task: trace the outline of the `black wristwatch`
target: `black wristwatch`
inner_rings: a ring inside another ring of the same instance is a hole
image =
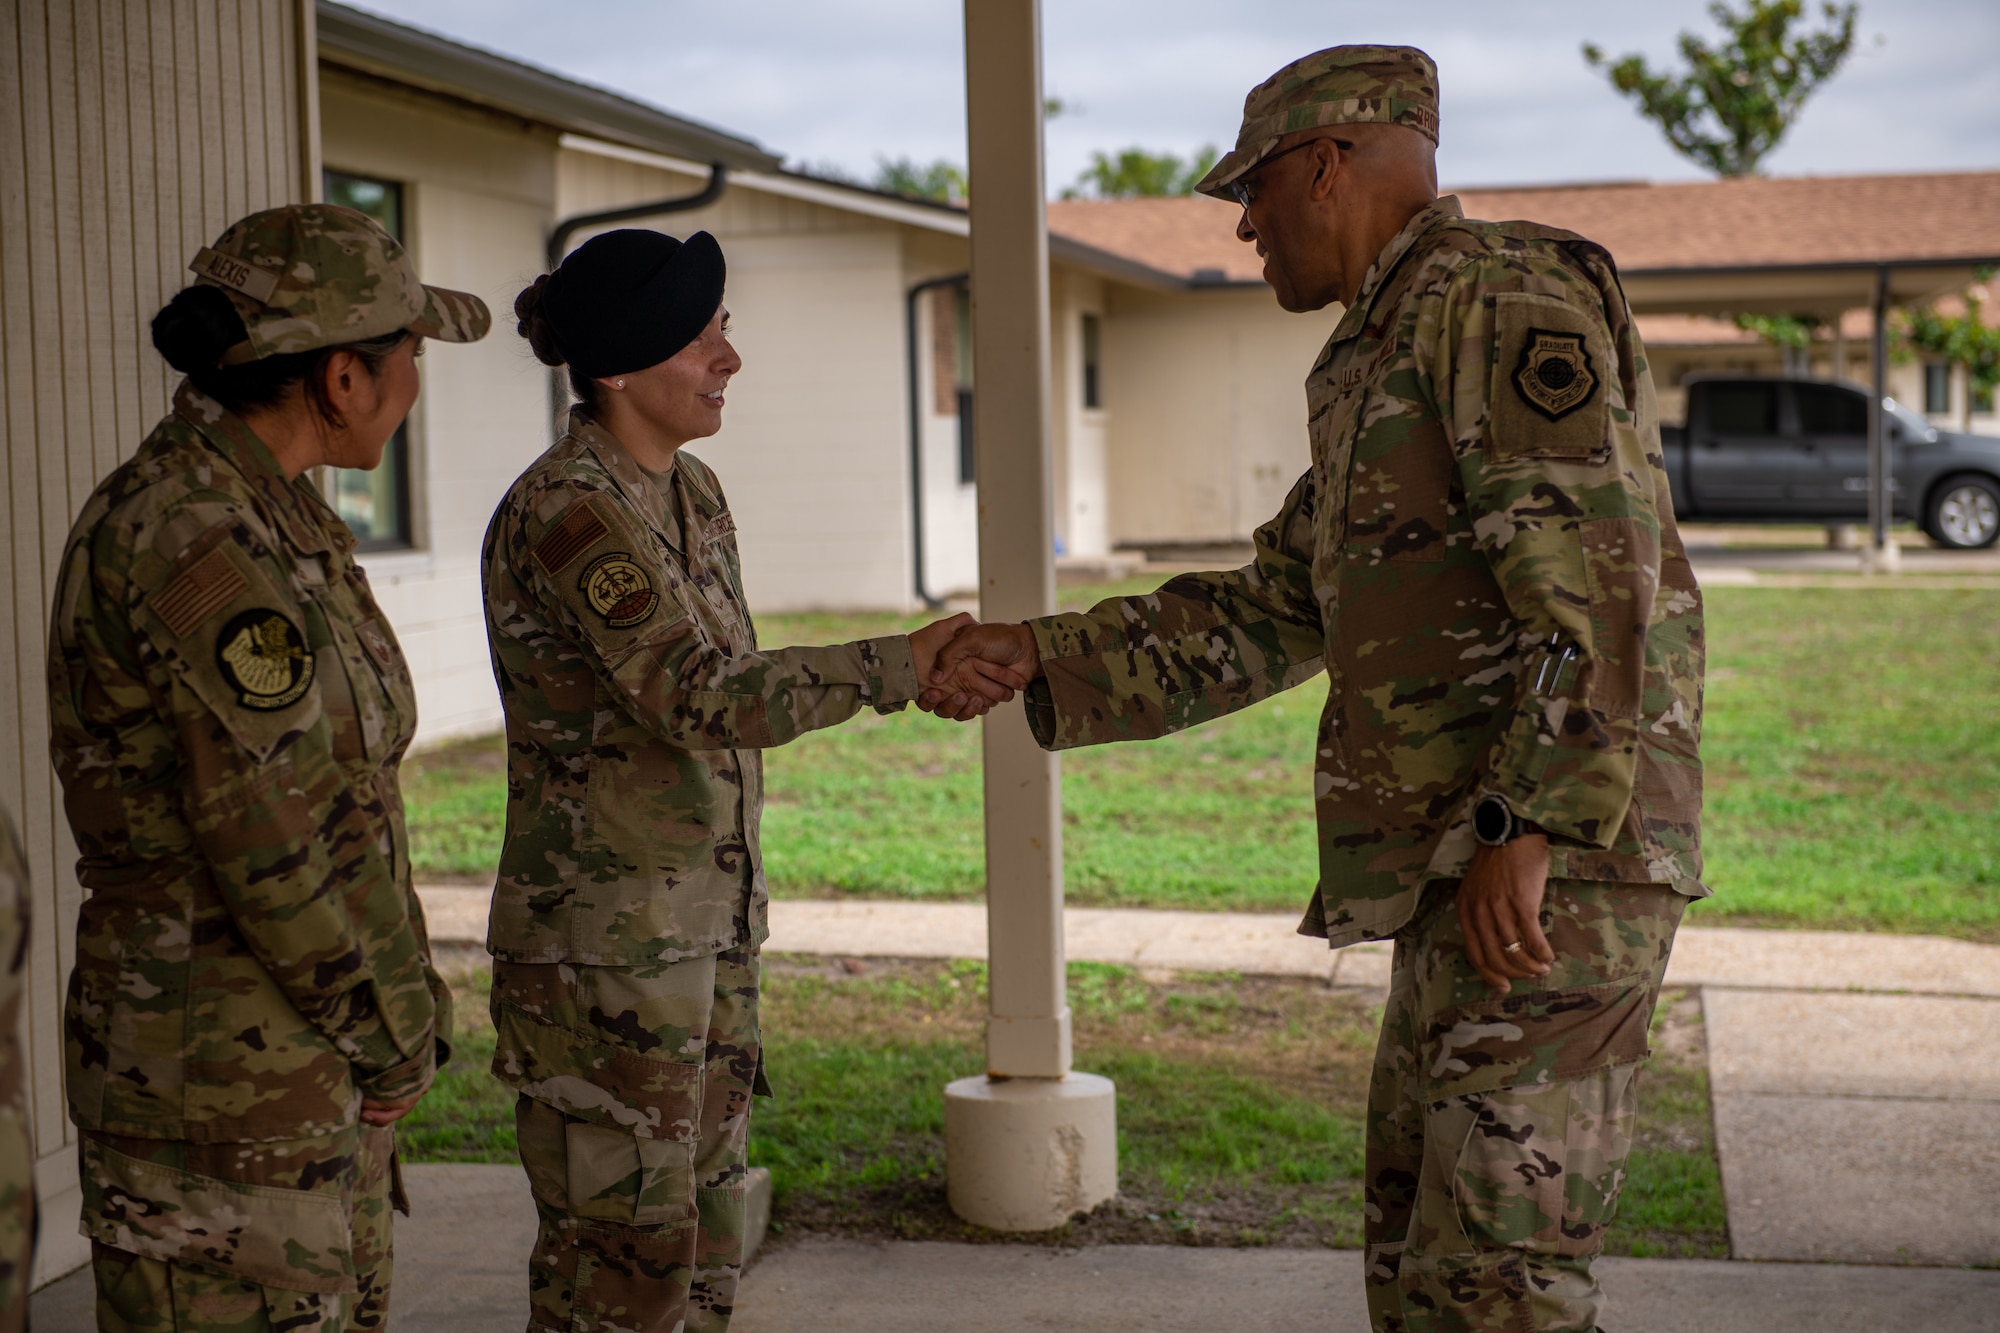
[[[1478,842],[1488,846],[1499,847],[1532,830],[1516,817],[1510,807],[1499,797],[1490,795],[1483,798],[1475,805],[1473,813],[1473,830]]]

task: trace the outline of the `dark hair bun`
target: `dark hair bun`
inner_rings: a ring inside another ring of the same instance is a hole
[[[248,337],[243,319],[221,288],[198,283],[182,289],[156,314],[151,323],[152,344],[174,369],[189,376],[215,369],[223,353]]]
[[[557,344],[554,332],[543,310],[543,296],[550,275],[545,274],[538,277],[518,294],[513,305],[518,319],[517,332],[527,341],[538,360],[551,367],[562,367],[567,360]]]

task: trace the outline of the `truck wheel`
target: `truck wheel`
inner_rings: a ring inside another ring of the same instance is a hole
[[[1928,506],[1926,530],[1940,546],[1955,549],[1982,549],[1993,545],[2000,536],[2000,482],[1991,477],[1977,474],[1962,474],[1948,478],[1937,487]]]

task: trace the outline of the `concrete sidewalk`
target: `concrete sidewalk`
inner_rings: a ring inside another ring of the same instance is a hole
[[[2000,998],[2000,948],[1935,937],[1688,926],[1678,933],[1667,984],[1782,990],[1836,990]],[[1380,942],[1339,949],[1297,934],[1295,915],[1071,908],[1064,913],[1068,959],[1162,969],[1319,977],[1339,986],[1387,987],[1391,947]],[[864,957],[986,958],[986,915],[984,905],[850,900],[818,901],[783,899],[772,902],[769,951]],[[485,889],[422,885],[419,889],[432,937],[442,941],[483,942],[490,894]]]
[[[1027,1246],[823,1241],[771,1248],[750,1265],[733,1328],[738,1333],[1009,1333],[1029,1328],[1081,1333],[1204,1333],[1217,1328],[1252,1328],[1264,1333],[1367,1333],[1357,1252],[1110,1245],[1069,1251]],[[1612,1327],[1623,1333],[1864,1333],[1908,1329],[1957,1333],[1992,1330],[2000,1303],[2000,1272],[1690,1261],[1600,1260]],[[414,1215],[398,1221],[389,1329],[421,1333],[510,1333],[526,1324],[526,1268],[536,1220],[523,1173],[515,1167],[420,1165],[407,1169]],[[93,1328],[91,1274],[84,1269],[34,1295],[31,1326],[39,1333],[89,1333]]]
[[[2000,1091],[2000,1000],[1906,995],[1755,992],[1714,987],[1703,991],[1714,1122],[1735,1258],[1990,1265],[2000,1261]]]
[[[1123,1246],[1062,1251],[1033,1247],[834,1241],[801,1244],[770,1253],[747,1277],[734,1333],[1009,1333],[1029,1328],[1084,1333],[1205,1333],[1217,1329],[1253,1329],[1263,1333],[1368,1333],[1359,1252]],[[1609,1298],[1605,1326],[1621,1333],[1863,1333],[1922,1328],[1927,1333],[1991,1333],[2000,1304],[2000,1273],[1604,1258],[1597,1266]]]
[[[1892,575],[1861,574],[1859,550],[1833,550],[1814,540],[1813,529],[1803,526],[1795,532],[1796,544],[1771,544],[1772,532],[1688,524],[1680,528],[1698,582],[1704,587],[1749,586],[1885,589],[2000,587],[2000,554],[1992,550],[1962,551],[1934,548],[1919,533],[1897,532],[1902,572]]]

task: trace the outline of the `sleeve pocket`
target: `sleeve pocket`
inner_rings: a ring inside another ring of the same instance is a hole
[[[250,757],[262,765],[290,738],[311,728],[322,716],[317,654],[308,641],[305,613],[238,544],[227,540],[178,562],[166,586],[141,603],[134,618],[177,677]]]
[[[1496,457],[1566,459],[1600,461],[1609,458],[1608,378],[1615,370],[1604,320],[1557,297],[1528,293],[1502,293],[1495,295],[1495,342],[1489,398],[1491,446]]]

